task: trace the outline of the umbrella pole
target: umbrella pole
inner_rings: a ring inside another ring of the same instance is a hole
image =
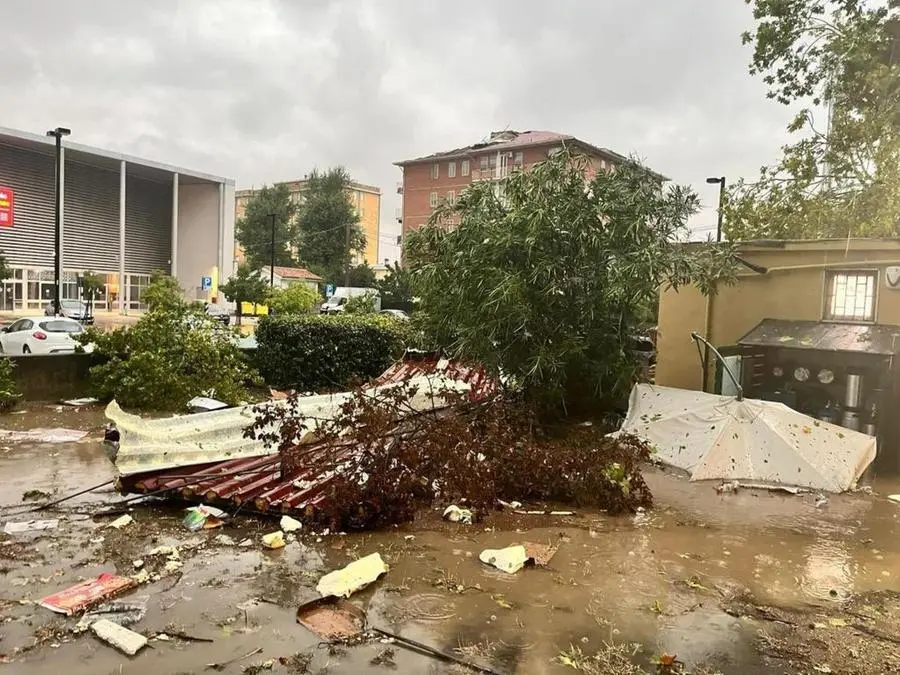
[[[693,340],[697,341],[699,350],[701,341],[707,348],[713,352],[727,374],[736,387],[738,393],[736,397],[738,401],[743,401],[743,388],[728,365],[724,358],[716,348],[705,338],[696,332],[692,332],[691,336]],[[703,365],[704,371],[703,376],[705,382],[706,374],[706,365],[704,361]]]

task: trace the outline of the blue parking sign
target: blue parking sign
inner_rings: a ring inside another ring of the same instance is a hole
[[[333,284],[327,284],[325,290],[325,294],[326,298],[330,298],[334,295],[335,287]]]
[[[201,289],[204,291],[210,290],[212,285],[212,278],[209,276],[203,276],[201,280]]]

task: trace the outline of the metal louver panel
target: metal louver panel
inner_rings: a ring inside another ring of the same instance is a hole
[[[126,183],[126,206],[125,267],[127,272],[149,274],[156,270],[170,271],[171,262],[172,185],[157,183],[129,176]]]
[[[13,190],[15,195],[14,227],[0,229],[0,247],[10,265],[19,266],[30,265],[52,268],[54,263],[54,201],[55,159],[53,155],[27,151],[10,146],[0,145],[0,184]]]
[[[63,261],[65,268],[111,272],[118,271],[119,235],[119,173],[73,162],[67,160],[65,170],[64,232],[63,241],[64,248]]]

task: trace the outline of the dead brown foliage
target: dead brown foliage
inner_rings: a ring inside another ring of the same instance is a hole
[[[296,444],[308,419],[298,413],[296,397],[285,407],[262,407],[248,434],[279,447],[284,475],[301,474],[312,465],[327,481],[313,515],[325,525],[344,530],[378,527],[411,520],[417,509],[437,503],[462,503],[481,512],[494,508],[498,500],[547,501],[594,507],[618,514],[651,504],[651,494],[640,473],[640,464],[650,459],[650,447],[632,436],[609,440],[597,426],[571,426],[551,432],[539,424],[533,411],[518,401],[498,397],[473,404],[468,397],[444,391],[439,394],[447,406],[425,413],[415,411],[410,402],[417,390],[405,382],[376,397],[360,389],[333,420],[320,420],[315,444]],[[263,433],[273,423],[278,432]]]

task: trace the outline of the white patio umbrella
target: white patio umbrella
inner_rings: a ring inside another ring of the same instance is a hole
[[[761,483],[796,486],[835,492],[851,489],[876,455],[876,439],[867,435],[814,419],[777,402],[738,398],[639,383],[632,389],[627,417],[619,433],[630,433],[653,445],[661,462],[689,471],[691,480],[717,479],[754,481]]]

